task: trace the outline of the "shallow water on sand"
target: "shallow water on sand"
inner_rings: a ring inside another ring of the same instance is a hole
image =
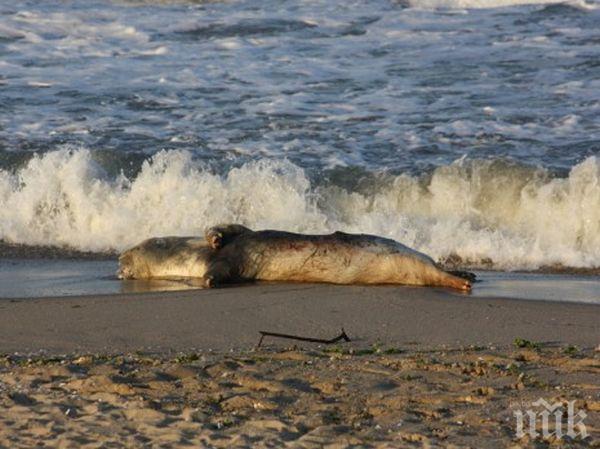
[[[28,298],[111,294],[179,290],[195,288],[192,283],[159,280],[145,281],[121,281],[116,278],[117,262],[113,261],[74,260],[16,259],[0,260],[0,298]]]
[[[500,297],[533,300],[543,300],[567,302],[575,302],[600,304],[600,276],[584,276],[561,274],[493,272],[477,272],[479,282],[474,285],[471,295],[475,297]]]
[[[148,292],[186,290],[198,288],[196,281],[136,280],[120,280],[115,277],[118,263],[114,260],[94,260],[0,259],[0,298],[24,298],[141,293]],[[600,276],[528,273],[486,272],[476,272],[478,280],[469,295],[475,297],[495,297],[568,302],[578,302],[600,304]],[[449,294],[463,294],[447,290]],[[232,288],[244,288],[243,285]],[[398,286],[399,290],[406,287]]]

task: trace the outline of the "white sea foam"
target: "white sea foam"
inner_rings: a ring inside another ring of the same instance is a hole
[[[0,171],[0,237],[8,241],[36,245],[63,245],[91,251],[121,250],[149,236],[200,234],[206,226],[221,222],[240,222],[255,228],[275,228],[301,232],[326,232],[336,230],[371,233],[393,237],[440,260],[455,254],[474,266],[489,258],[495,267],[508,269],[531,268],[555,264],[576,267],[600,267],[600,159],[591,156],[574,167],[566,178],[552,177],[546,171],[495,160],[460,160],[437,169],[429,176],[382,176],[373,192],[349,192],[333,185],[313,186],[302,169],[288,162],[258,161],[231,170],[223,176],[215,174],[193,160],[190,153],[177,151],[161,152],[145,162],[136,179],[109,179],[87,150],[60,150],[36,157],[15,173]]]

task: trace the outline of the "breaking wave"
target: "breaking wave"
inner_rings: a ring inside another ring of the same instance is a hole
[[[312,233],[339,230],[377,234],[391,237],[443,261],[456,261],[472,267],[492,267],[502,269],[535,269],[545,266],[600,267],[600,158],[590,157],[573,167],[566,176],[557,176],[545,169],[526,166],[504,160],[459,160],[421,176],[372,174],[367,186],[345,188],[330,175],[328,181],[316,182],[301,168],[291,163],[266,160],[251,162],[219,174],[183,151],[163,151],[146,160],[136,175],[109,176],[88,150],[60,150],[35,156],[16,170],[0,170],[0,238],[7,242],[31,245],[49,245],[96,252],[121,250],[147,237],[161,235],[191,235],[201,233],[206,227],[219,222],[239,222],[254,228],[273,228]]]

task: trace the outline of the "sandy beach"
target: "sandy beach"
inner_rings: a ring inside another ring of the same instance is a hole
[[[511,299],[475,297],[442,289],[378,286],[373,287],[291,284],[258,285],[220,289],[56,298],[0,300],[0,352],[13,352],[59,354],[86,351],[120,352],[141,350],[160,351],[217,350],[221,351],[250,349],[258,342],[260,330],[332,339],[344,327],[356,346],[367,346],[380,342],[394,346],[418,345],[424,347],[439,345],[510,345],[516,337],[540,342],[572,344],[592,348],[600,345],[600,307],[596,305],[545,301],[522,301]]]
[[[438,289],[395,287],[352,287],[282,284],[171,292],[78,297],[1,300],[0,308],[0,386],[0,447],[292,447],[305,448],[386,447],[548,447],[597,447],[600,443],[600,309],[598,305],[472,297]],[[586,439],[545,437],[515,436],[515,409],[527,410],[541,397],[550,404],[574,402],[575,409],[585,413]],[[326,339],[335,337],[343,326],[352,341],[326,345],[266,337],[261,348],[256,347],[262,330]]]

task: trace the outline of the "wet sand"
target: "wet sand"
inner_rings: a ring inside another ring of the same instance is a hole
[[[257,343],[260,330],[288,333],[323,338],[333,338],[343,326],[355,345],[367,346],[377,342],[400,346],[415,345],[421,346],[487,344],[508,345],[516,338],[578,345],[590,348],[600,344],[600,305],[474,297],[441,289],[398,287],[371,287],[293,284],[276,284],[188,291],[12,300],[0,300],[0,352],[44,352],[53,354],[86,351],[109,351],[117,352],[143,350],[161,351],[250,349]]]

